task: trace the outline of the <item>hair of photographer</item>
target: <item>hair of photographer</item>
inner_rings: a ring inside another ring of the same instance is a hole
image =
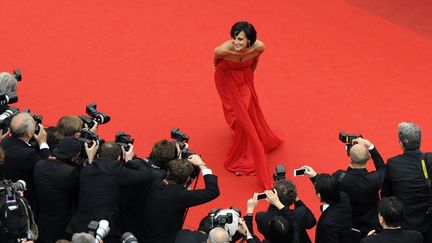
[[[81,233],[77,233],[73,234],[71,243],[94,243],[95,241],[95,237],[92,235],[88,233],[84,233],[85,232]]]
[[[59,160],[65,162],[73,162],[78,159],[79,155],[82,150],[82,144],[78,139],[71,137],[67,137],[63,139],[62,139],[53,151],[53,155]]]
[[[294,233],[294,228],[289,221],[287,221],[284,217],[280,216],[277,216],[271,220],[269,230],[269,239],[271,243],[291,243],[293,239]]]
[[[98,153],[99,157],[112,161],[113,160],[119,160],[122,156],[122,152],[121,148],[117,143],[113,142],[104,142],[106,143],[101,144],[98,150]]]
[[[325,202],[329,204],[337,203],[340,199],[340,196],[336,188],[336,179],[331,177],[329,174],[322,173],[324,174],[318,174],[315,178],[315,190],[318,195],[319,193],[319,195],[321,202]]]
[[[0,94],[5,94],[13,92],[16,92],[17,86],[17,79],[12,75],[6,72],[1,72],[0,75]]]
[[[173,160],[168,163],[168,167],[167,171],[166,180],[173,183],[178,184],[178,185],[186,183],[188,179],[194,170],[193,165],[188,159],[180,159],[176,160]]]
[[[379,213],[380,223],[383,227],[383,228],[390,227],[400,227],[403,219],[403,214],[404,208],[402,204],[396,197],[392,196],[390,197],[383,197],[379,203],[378,205],[378,209]]]
[[[165,170],[167,167],[168,163],[172,160],[176,159],[178,153],[177,148],[174,142],[166,140],[161,140],[155,143],[149,156],[150,160],[151,160],[158,166],[162,169]]]
[[[25,141],[25,142],[29,142],[33,135],[35,130],[35,122],[31,115],[25,112],[23,112],[18,114],[12,118],[10,128],[12,136],[19,138]]]
[[[350,157],[350,160],[351,164],[354,164],[354,166],[359,167],[359,166],[363,168],[364,167],[366,166],[366,162],[370,159],[370,155],[368,150],[365,146],[358,144],[354,144],[351,148],[349,153]]]
[[[419,126],[417,124],[413,123],[405,122],[403,122],[399,124],[398,129],[398,137],[401,144],[402,149],[405,150],[416,150],[420,148],[421,142],[421,130]]]
[[[79,133],[81,130],[83,125],[83,121],[77,116],[62,116],[57,123],[56,128],[55,137],[57,140],[61,140],[65,137],[74,137],[79,138]]]
[[[223,229],[224,228],[218,227],[214,227],[209,233],[208,243],[228,243],[230,238],[228,232]]]
[[[283,180],[278,180],[274,183],[274,187],[273,187],[277,192],[278,197],[282,204],[288,207],[294,203],[297,196],[297,190],[295,185],[291,180],[287,179]]]

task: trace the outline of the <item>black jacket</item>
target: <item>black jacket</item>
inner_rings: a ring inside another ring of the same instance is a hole
[[[39,217],[37,223],[39,230],[39,236],[38,240],[45,243],[52,243],[59,239],[66,239],[65,232],[66,228],[72,217],[76,209],[78,196],[79,178],[79,168],[75,166],[54,160],[43,159],[37,162],[34,171],[34,181],[39,201]]]
[[[375,147],[370,152],[376,171],[368,172],[367,169],[358,169],[348,168],[346,172],[340,170],[331,175],[338,180],[338,189],[347,193],[350,199],[352,212],[352,223],[354,228],[361,230],[365,235],[371,230],[379,226],[378,217],[378,210],[377,206],[379,201],[379,191],[382,187],[384,182],[386,171],[386,167],[382,158]]]
[[[374,235],[368,236],[361,240],[361,243],[385,243],[389,242],[394,243],[423,243],[423,238],[421,233],[417,231],[410,230],[396,229],[386,229],[379,233]]]
[[[382,196],[396,196],[404,206],[404,221],[402,225],[405,229],[411,229],[423,232],[430,230],[429,220],[426,216],[426,212],[428,208],[432,208],[432,191],[426,184],[420,157],[422,153],[418,150],[414,150],[412,151],[406,151],[402,154],[389,159],[387,163],[387,173],[385,183],[382,192]],[[431,154],[429,154],[426,161],[428,170],[429,178],[432,174],[432,159],[430,158]]]
[[[124,185],[140,183],[149,183],[153,178],[148,170],[134,170],[125,167],[121,161],[108,161],[102,158],[97,158],[93,163],[82,168],[80,173],[79,184],[79,196],[78,209],[71,221],[67,229],[67,233],[87,232],[88,224],[93,220],[98,221],[105,219],[109,221],[111,229],[109,235],[119,236],[122,232],[119,222],[119,202],[120,186]]]
[[[177,232],[182,226],[184,213],[187,208],[202,204],[210,201],[214,199],[219,195],[219,191],[217,177],[209,174],[204,176],[205,185],[205,189],[189,190],[182,185],[167,183],[163,180],[159,179],[152,183],[147,197],[146,204],[141,207],[145,216],[141,222],[137,222],[140,230],[139,232],[132,232],[137,238],[140,243],[174,243]]]
[[[303,243],[310,243],[311,241],[305,229],[310,229],[315,226],[316,220],[313,214],[307,206],[300,200],[294,203],[295,207],[294,210],[286,208],[286,207],[281,210],[278,209],[271,204],[266,212],[258,212],[256,215],[256,220],[259,232],[267,239],[269,238],[269,224],[272,219],[277,216],[283,216],[287,214],[287,213],[292,214],[294,218],[298,225],[298,242]]]
[[[340,192],[340,201],[336,203],[330,205],[321,215],[318,221],[316,232],[315,243],[351,243],[351,234],[350,236],[352,222],[351,219],[351,208],[350,201],[348,195],[344,192]]]

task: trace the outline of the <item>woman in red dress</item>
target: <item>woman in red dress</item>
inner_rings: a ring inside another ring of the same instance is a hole
[[[221,99],[225,118],[232,131],[233,141],[229,150],[228,156],[224,163],[225,167],[230,171],[240,175],[256,175],[261,186],[268,188],[273,187],[273,179],[269,171],[266,157],[266,153],[277,147],[282,141],[270,129],[262,113],[254,87],[254,72],[257,66],[259,57],[265,49],[264,43],[256,39],[256,32],[253,26],[247,22],[238,22],[232,26],[230,33],[232,38],[216,48],[214,61],[215,67],[215,72],[214,76],[218,93]]]

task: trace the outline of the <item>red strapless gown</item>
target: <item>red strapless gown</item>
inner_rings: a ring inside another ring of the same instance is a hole
[[[282,141],[270,129],[262,113],[254,87],[254,72],[252,68],[253,59],[243,62],[239,62],[222,60],[217,64],[214,76],[217,90],[221,99],[225,118],[232,131],[233,139],[229,152],[224,164],[229,171],[239,173],[242,175],[256,175],[260,184],[267,189],[273,188],[273,179],[269,170],[266,157],[266,153],[277,147]]]

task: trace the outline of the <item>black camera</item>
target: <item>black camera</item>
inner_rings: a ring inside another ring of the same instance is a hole
[[[125,151],[129,151],[130,147],[129,144],[133,144],[134,143],[134,139],[128,134],[126,134],[122,131],[120,131],[116,133],[115,138],[115,142],[122,147],[124,147]]]
[[[222,210],[220,209],[212,209],[212,210],[209,214],[212,224],[212,228],[217,227],[223,227],[226,225],[224,224],[229,224],[233,222],[233,214],[231,213],[227,213],[223,215],[216,215]]]
[[[35,114],[30,112],[30,109],[25,109],[24,112],[27,112],[35,121],[36,122],[35,127],[35,134],[38,135],[40,131],[39,123],[40,124],[42,124],[43,117],[41,115]]]
[[[182,158],[187,158],[194,153],[188,150],[187,146],[186,148],[186,143],[188,143],[189,139],[189,137],[185,134],[180,131],[179,128],[173,128],[171,131],[171,138],[175,140],[175,141],[179,146],[182,153]]]
[[[12,117],[16,115],[20,112],[18,108],[10,107],[2,113],[0,115],[0,129],[2,129],[2,134],[6,133],[9,129],[10,124]]]
[[[97,134],[93,133],[90,129],[86,128],[83,128],[81,131],[81,137],[78,139],[82,142],[84,150],[85,148],[84,143],[88,143],[89,148],[90,147],[93,146],[94,141],[95,142],[99,144],[99,145],[105,142],[104,140],[99,137],[98,136]],[[86,153],[81,153],[84,154]]]
[[[21,81],[22,79],[22,75],[20,69],[16,69],[13,71],[13,75],[17,81]]]
[[[96,108],[97,107],[96,103],[90,103],[90,104],[86,106],[86,113],[91,117],[81,116],[80,115],[81,120],[90,128],[91,128],[95,125],[94,121],[95,121],[99,124],[104,124],[109,122],[111,118],[110,116],[102,112],[97,111]]]
[[[23,192],[26,188],[26,182],[22,180],[18,180],[18,181],[14,183],[10,180],[2,180],[4,181],[0,181],[0,192],[1,198],[3,198],[2,202],[8,209],[9,210],[16,210],[19,206],[19,204],[17,200],[17,195],[19,191]]]
[[[360,134],[347,134],[344,132],[340,132],[339,135],[339,140],[344,143],[345,143],[345,148],[347,152],[348,157],[349,155],[351,147],[356,143],[353,143],[353,140],[358,138],[362,138],[362,135]]]
[[[283,180],[287,179],[286,178],[286,170],[284,166],[285,165],[277,165],[275,168],[275,174],[274,172],[273,177],[274,181]]]
[[[2,94],[0,96],[0,105],[5,105],[12,104],[18,102],[18,97],[16,93],[14,92],[10,92],[12,93]]]

